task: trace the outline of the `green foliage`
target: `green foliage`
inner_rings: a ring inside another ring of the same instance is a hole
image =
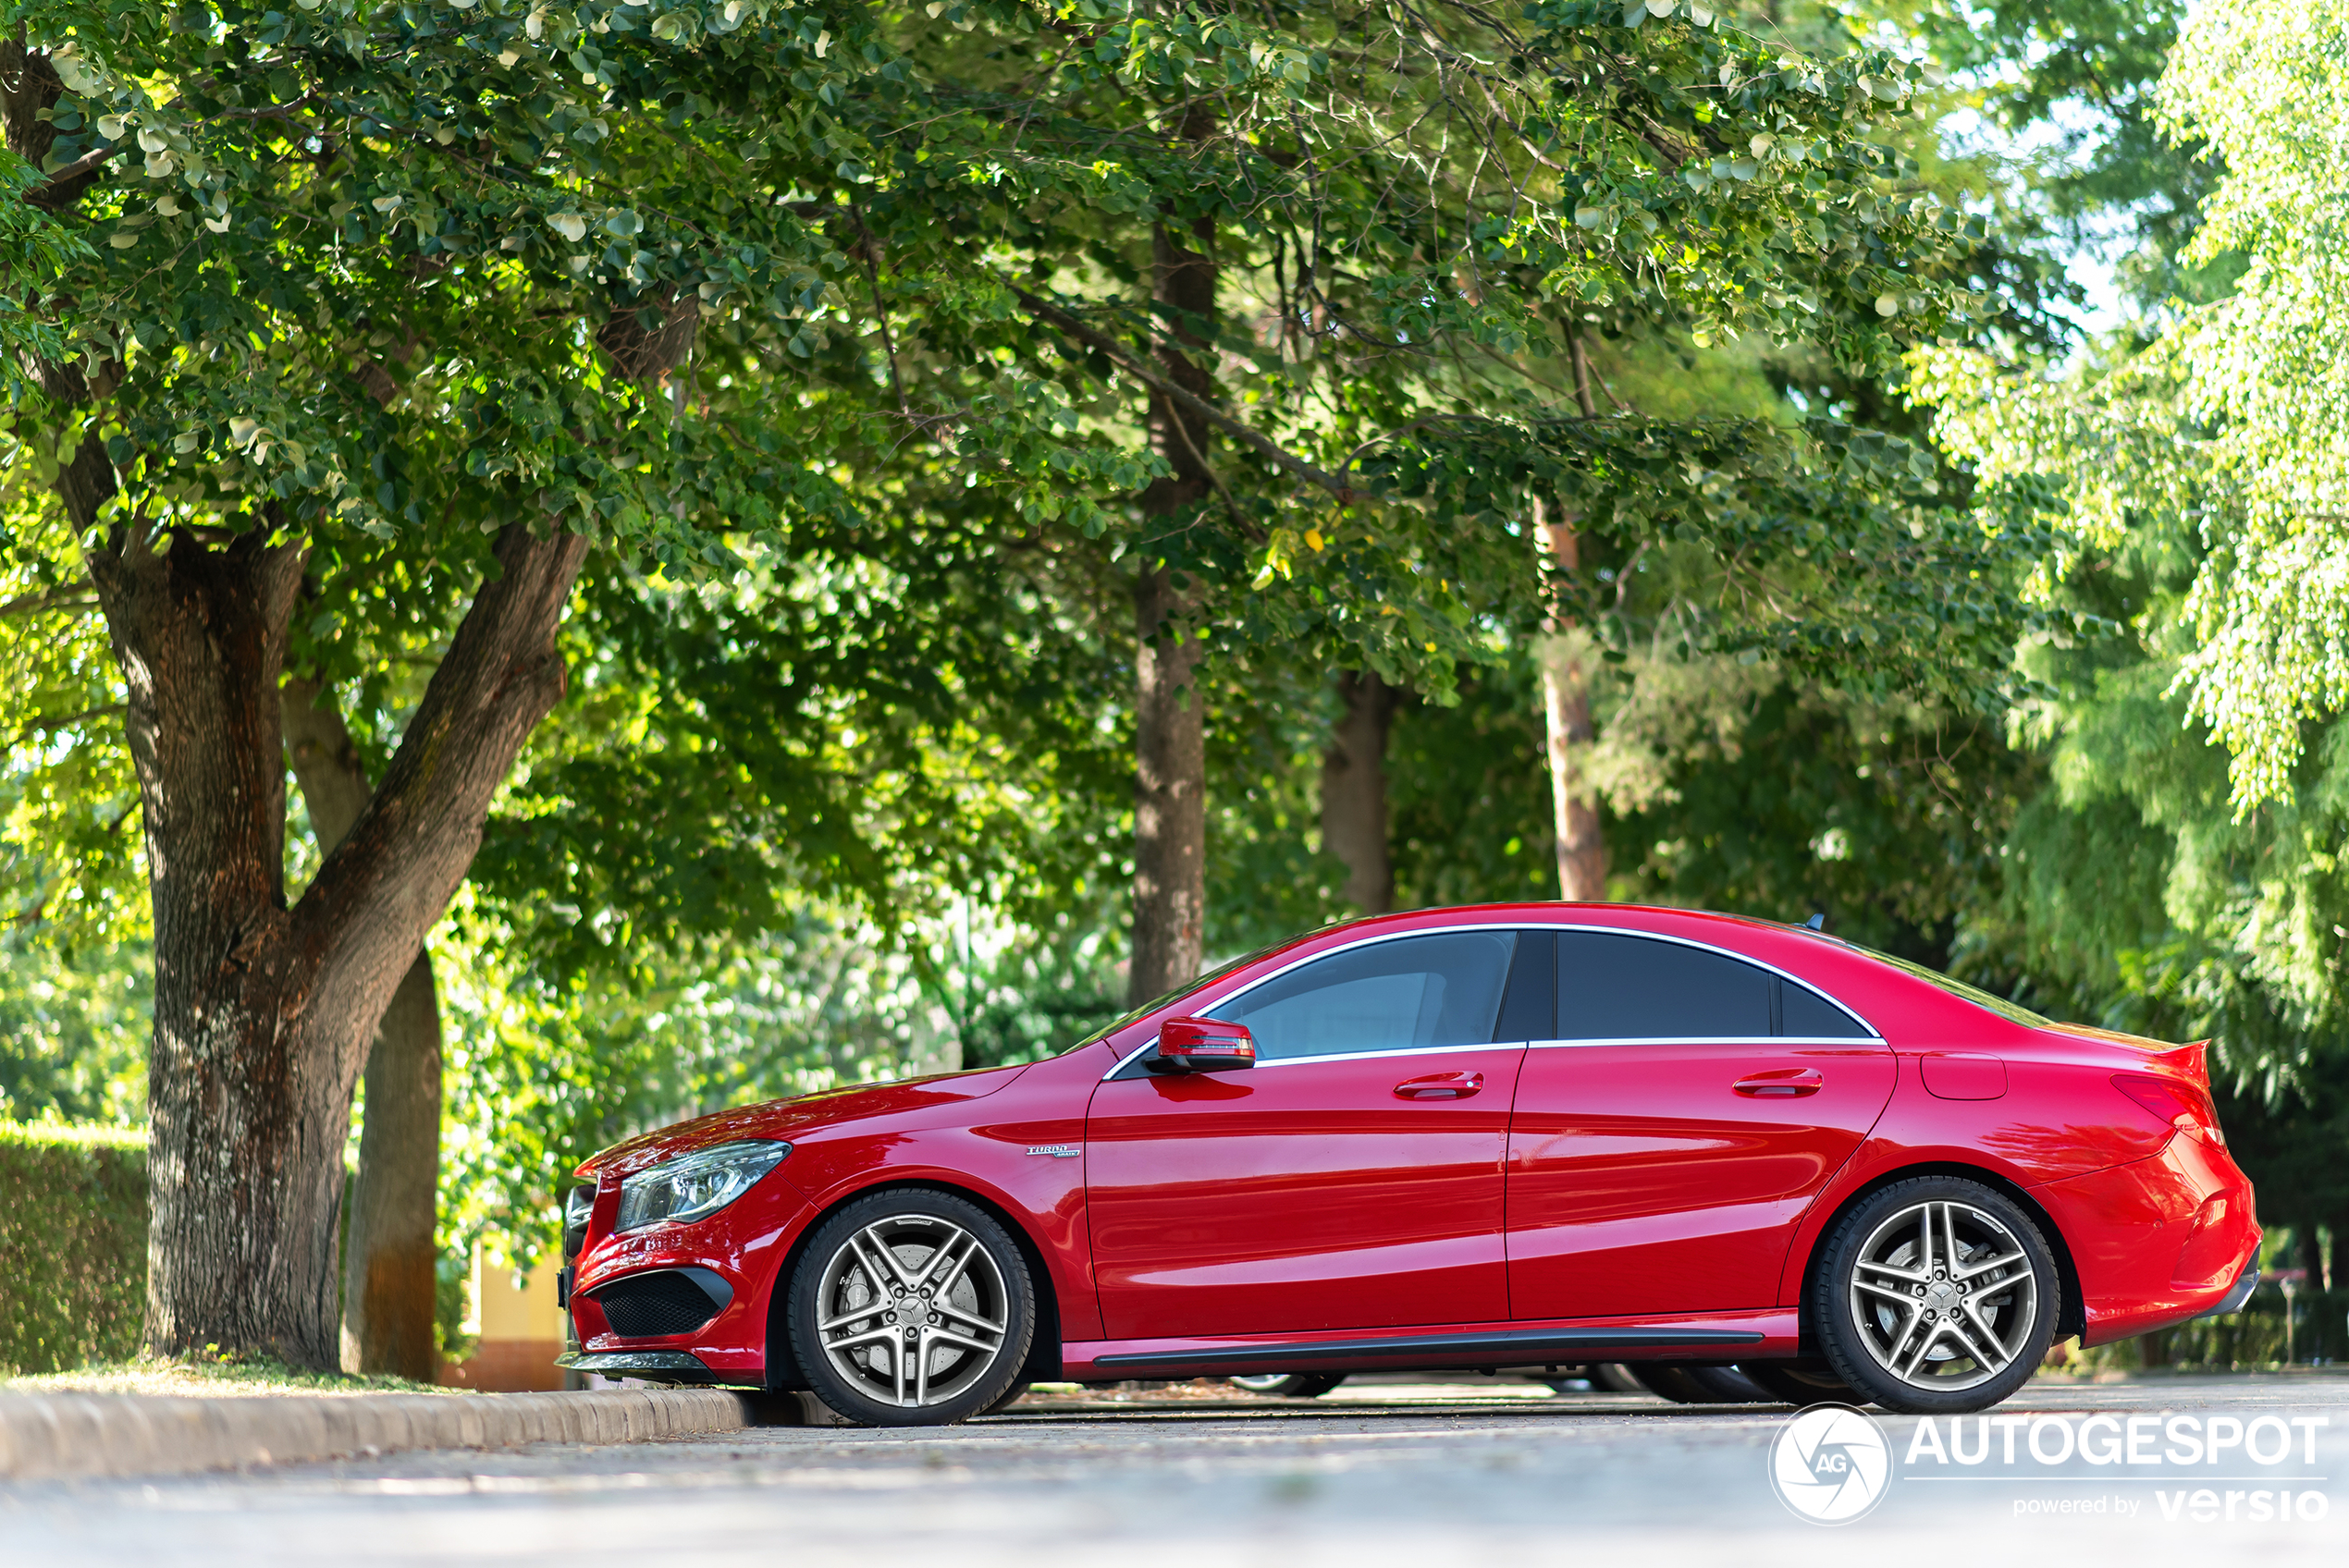
[[[2032,759],[2009,752],[1994,726],[1970,715],[1913,704],[1874,704],[1802,685],[1772,670],[1720,715],[1711,733],[1658,753],[1662,785],[1646,802],[1618,817],[1611,832],[1624,851],[1628,894],[1641,900],[1796,921],[1824,912],[1839,936],[1944,968],[1961,921],[1998,888],[1998,846],[2017,802],[2036,774]]]
[[[1975,0],[1962,6],[1926,6],[1919,9],[1920,37],[1934,57],[1964,83],[1958,101],[2012,139],[1990,195],[2004,206],[2010,237],[2045,256],[2052,239],[2082,251],[2117,251],[2117,278],[2140,310],[2158,310],[2172,294],[2194,295],[2204,283],[2184,253],[2202,223],[2202,202],[2220,169],[2197,139],[2172,139],[2160,123],[2157,91],[2186,7],[2173,0]]]
[[[146,1280],[146,1151],[143,1133],[115,1129],[20,1124],[0,1120],[0,1188],[8,1197],[0,1218],[0,1372],[42,1373],[69,1370],[94,1360],[120,1359],[135,1353],[141,1341]]]
[[[123,692],[78,545],[54,511],[28,492],[27,437],[0,435],[0,921],[13,933],[41,928],[50,940],[73,947],[139,938],[147,930],[142,846],[128,751],[120,742]]]
[[[2349,84],[2342,18],[2320,7],[2259,4],[2195,12],[2163,80],[2163,107],[2173,132],[2205,138],[2224,164],[2186,259],[2208,263],[2239,251],[2248,263],[2227,297],[2179,312],[2141,354],[2121,344],[2053,386],[2031,371],[2009,374],[1983,357],[1948,354],[1920,359],[1925,394],[1945,409],[1944,438],[1989,480],[2032,495],[2038,508],[2106,548],[2140,525],[2198,531],[2208,548],[2182,611],[2195,628],[2195,644],[2181,651],[2178,684],[2193,718],[2209,725],[2232,754],[2232,796],[2240,815],[2290,795],[2307,726],[2349,704],[2349,668],[2341,653],[2349,609],[2334,564],[2349,538],[2341,522],[2349,477],[2341,364],[2349,361],[2349,312],[2333,215],[2349,177],[2339,148],[2303,128],[2333,114]]]
[[[487,1237],[515,1267],[528,1266],[559,1230],[554,1204],[569,1172],[594,1152],[635,1132],[735,1105],[954,1066],[952,1013],[923,988],[906,954],[889,950],[877,929],[803,906],[789,925],[708,962],[670,966],[644,961],[632,976],[595,968],[554,983],[505,954],[492,917],[461,901],[453,923],[459,940],[436,945],[444,1032],[443,1252],[459,1256]]]
[[[152,1009],[152,964],[143,943],[84,949],[70,955],[18,935],[0,936],[0,1121],[94,1122],[129,1126],[143,1121],[146,1089],[145,1060]]]
[[[0,148],[0,275],[8,286],[0,295],[0,387],[14,395],[25,390],[24,358],[57,357],[67,347],[55,324],[30,313],[24,300],[53,289],[69,266],[91,257],[86,243],[24,199],[44,182],[44,176],[14,153]]]

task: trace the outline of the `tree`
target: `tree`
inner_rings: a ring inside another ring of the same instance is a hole
[[[756,531],[794,493],[825,489],[712,428],[656,387],[685,361],[703,302],[729,290],[761,323],[805,313],[780,288],[798,223],[739,176],[745,143],[776,128],[790,71],[823,68],[813,18],[741,29],[727,18],[496,7],[442,15],[333,3],[295,12],[105,6],[25,6],[4,64],[9,148],[49,177],[27,200],[94,244],[39,305],[70,354],[35,356],[19,423],[70,533],[35,592],[94,596],[123,674],[152,888],[156,960],[149,1342],[163,1352],[217,1342],[333,1366],[341,1133],[370,1036],[471,858],[487,806],[527,734],[564,690],[556,628],[592,536],[679,559],[714,550],[705,521]],[[289,651],[326,640],[381,573],[480,577],[367,806],[289,908],[281,893],[285,811],[278,681]],[[306,567],[325,583],[325,606],[293,622]]]
[[[2343,496],[2349,494],[2349,412],[2338,369],[2349,357],[2343,265],[2328,213],[2349,176],[2341,150],[2304,128],[2332,114],[2348,81],[2343,18],[2321,8],[2257,5],[2194,13],[2161,84],[2163,114],[2174,136],[2201,138],[2223,165],[2183,259],[2208,264],[2240,251],[2247,265],[2223,298],[2178,309],[2142,352],[2120,344],[2051,388],[2009,374],[1985,356],[1948,354],[1922,361],[1924,388],[1945,410],[1944,438],[1993,481],[2051,476],[2047,506],[2094,545],[2115,545],[2139,513],[2192,511],[2213,541],[2185,609],[2199,633],[2180,674],[2193,718],[2209,723],[2231,752],[2234,802],[2241,813],[2288,795],[2305,725],[2349,703],[2349,669],[2340,659],[2349,594],[2331,566],[2348,537]]]

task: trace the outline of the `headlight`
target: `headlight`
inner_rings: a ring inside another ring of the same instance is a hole
[[[616,1231],[626,1231],[661,1221],[690,1221],[713,1214],[744,1194],[790,1153],[790,1144],[758,1139],[719,1145],[653,1167],[622,1180]]]

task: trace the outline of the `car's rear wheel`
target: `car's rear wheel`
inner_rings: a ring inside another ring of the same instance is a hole
[[[1737,1369],[1777,1402],[1802,1407],[1824,1403],[1859,1404],[1866,1403],[1866,1398],[1832,1373],[1823,1361],[1805,1360],[1740,1363]]]
[[[1261,1396],[1285,1398],[1318,1398],[1334,1390],[1347,1380],[1345,1374],[1268,1374],[1260,1376],[1234,1377],[1226,1380],[1234,1386]]]
[[[799,1366],[821,1402],[853,1421],[885,1426],[950,1424],[997,1407],[1027,1365],[1036,1317],[1032,1284],[1017,1245],[996,1219],[967,1199],[935,1190],[897,1190],[853,1201],[824,1222],[810,1240],[793,1276],[787,1307],[792,1347]]]
[[[2052,1340],[2060,1311],[2060,1279],[2051,1250],[2034,1221],[2010,1198],[1985,1184],[1962,1178],[1936,1175],[1896,1182],[1876,1193],[1841,1219],[1827,1239],[1811,1283],[1810,1313],[1818,1341],[1834,1373],[1867,1401],[1904,1414],[1958,1414],[1984,1409],[2008,1397],[2031,1377]]]
[[[1670,1363],[1626,1363],[1633,1378],[1647,1390],[1679,1404],[1765,1403],[1769,1397],[1762,1389],[1731,1367],[1691,1366]]]

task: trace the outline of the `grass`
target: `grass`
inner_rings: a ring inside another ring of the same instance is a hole
[[[92,1363],[72,1371],[24,1377],[0,1377],[0,1394],[107,1393],[214,1398],[300,1395],[352,1395],[393,1392],[447,1394],[466,1392],[389,1376],[360,1376],[297,1369],[273,1359],[218,1354],[170,1359],[142,1355],[129,1360]]]

